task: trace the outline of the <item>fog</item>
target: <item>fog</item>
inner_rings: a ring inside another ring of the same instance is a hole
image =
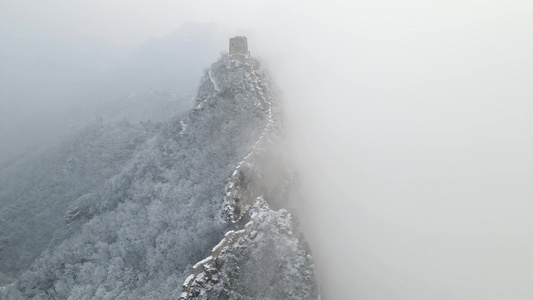
[[[519,5],[476,5],[472,3],[430,4],[403,2],[363,6],[353,5],[353,9],[331,8],[312,12],[332,13],[323,18],[313,14],[301,14],[298,24],[292,24],[294,41],[288,43],[292,56],[273,72],[285,95],[290,131],[307,195],[301,218],[317,260],[319,276],[325,296],[332,299],[527,299],[533,297],[533,291],[528,283],[533,277],[533,261],[532,202],[533,164],[531,132],[533,127],[531,95],[532,66],[531,51],[531,23],[527,16],[532,8]]]
[[[194,5],[171,1],[158,1],[156,5],[134,1],[83,2],[80,6],[56,0],[46,5],[23,1],[0,3],[0,11],[18,21],[71,40],[96,41],[114,49],[133,48],[152,36],[165,36],[187,21],[221,23],[233,34],[247,34],[251,54],[263,57],[283,95],[291,152],[298,167],[304,195],[301,200],[299,217],[314,254],[323,295],[327,299],[533,299],[533,201],[533,100],[533,37],[532,5],[526,1],[431,1],[304,2],[260,1],[250,3],[243,1],[195,1]],[[3,116],[13,104],[3,98]]]

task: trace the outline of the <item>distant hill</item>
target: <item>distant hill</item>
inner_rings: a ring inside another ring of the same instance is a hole
[[[71,134],[75,128],[79,128],[98,117],[114,120],[120,117],[136,121],[142,119],[133,107],[142,99],[147,100],[139,106],[147,113],[145,119],[157,121],[170,117],[169,112],[175,113],[191,107],[190,99],[196,91],[202,73],[224,48],[217,49],[212,37],[222,34],[217,25],[211,24],[186,23],[167,37],[151,39],[133,50],[118,49],[102,44],[68,40],[0,15],[0,117],[0,167],[11,160],[53,143],[57,139]],[[163,107],[151,100],[149,94],[159,99],[166,97],[166,102],[172,102],[172,107],[159,115]],[[126,109],[124,99],[134,99],[134,103]],[[116,111],[119,115],[110,115],[111,111]],[[121,106],[121,111],[112,108]]]

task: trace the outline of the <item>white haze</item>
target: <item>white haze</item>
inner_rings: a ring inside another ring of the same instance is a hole
[[[100,40],[112,45],[133,46],[152,35],[161,36],[172,31],[185,21],[218,22],[248,35],[251,55],[261,55],[268,61],[275,80],[283,92],[293,155],[300,169],[305,198],[302,203],[301,220],[315,257],[324,295],[328,299],[533,299],[533,104],[533,6],[527,1],[374,1],[357,2],[261,1],[196,1],[192,4],[170,1],[145,2],[129,1],[81,1],[79,5],[57,0],[39,4],[28,1],[0,1],[0,10],[23,21],[69,37]]]

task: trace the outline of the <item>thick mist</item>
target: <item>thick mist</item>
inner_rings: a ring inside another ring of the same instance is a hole
[[[285,59],[280,65],[273,64],[272,71],[284,94],[288,126],[306,194],[300,217],[314,253],[324,294],[329,299],[530,299],[533,295],[529,282],[533,279],[533,236],[532,205],[533,164],[531,132],[533,126],[531,38],[530,7],[517,6],[427,5],[408,3],[396,7],[392,3],[388,6],[353,7],[354,19],[350,19],[347,12],[331,8],[341,20],[333,20],[305,10],[293,11],[280,42],[284,43]]]
[[[247,34],[251,55],[263,57],[283,95],[287,130],[295,163],[298,167],[304,195],[299,214],[303,229],[314,253],[324,299],[533,299],[533,251],[533,142],[531,132],[533,128],[533,55],[532,5],[526,1],[485,2],[479,1],[364,1],[360,2],[258,1],[252,3],[234,0],[226,2],[198,1],[193,5],[167,1],[154,5],[115,1],[103,10],[97,5],[64,5],[60,11],[51,5],[39,4],[40,10],[25,10],[24,1],[0,5],[10,15],[48,31],[79,39],[97,39],[107,45],[138,45],[151,36],[165,36],[186,21],[223,23],[235,35]],[[2,100],[2,117],[16,103]]]
[[[178,23],[172,32],[145,40],[134,48],[124,48],[110,44],[105,41],[77,39],[47,29],[45,25],[32,23],[3,12],[0,5],[0,140],[0,168],[44,147],[56,144],[61,140],[77,132],[89,123],[102,119],[115,121],[125,119],[133,123],[146,120],[157,121],[170,118],[191,107],[201,74],[217,58],[222,45],[226,46],[226,37],[223,42],[214,33],[225,30],[214,24]],[[47,15],[61,20],[62,15],[57,13]]]

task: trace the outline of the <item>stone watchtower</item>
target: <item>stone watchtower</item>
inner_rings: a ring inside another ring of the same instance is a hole
[[[244,36],[237,36],[235,37],[230,39],[229,54],[232,55],[236,54],[247,55],[249,54],[247,42],[247,38]]]

